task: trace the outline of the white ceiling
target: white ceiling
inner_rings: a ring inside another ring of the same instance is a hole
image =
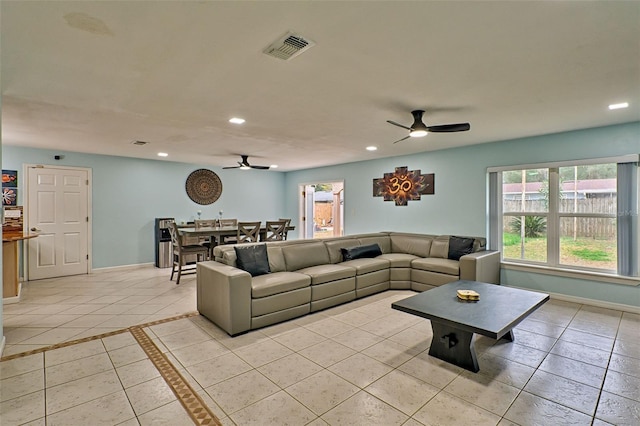
[[[33,2],[1,1],[2,144],[157,159],[156,152],[169,152],[168,160],[219,166],[235,165],[239,154],[249,154],[251,163],[263,165],[277,164],[286,171],[634,121],[640,118],[640,1],[579,2],[575,1],[361,2],[221,1],[163,2],[157,1],[93,2],[59,1]],[[385,122],[391,120],[410,125],[412,109],[425,109],[426,125],[471,122],[470,132],[439,134],[392,144],[408,132]],[[289,30],[315,42],[315,46],[288,62],[264,55],[261,51]],[[626,110],[608,111],[607,104],[626,101],[632,105]],[[242,127],[227,122],[234,115],[248,120]],[[145,146],[131,145],[136,139],[150,142]],[[369,144],[380,148],[374,152],[364,150]]]

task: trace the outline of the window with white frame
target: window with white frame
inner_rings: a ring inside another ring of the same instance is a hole
[[[490,186],[490,248],[501,251],[503,261],[509,262],[614,274],[624,276],[638,276],[638,155],[615,158],[494,168],[489,168]]]

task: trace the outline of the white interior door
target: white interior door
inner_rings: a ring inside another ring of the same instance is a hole
[[[27,226],[32,230],[37,230],[39,237],[28,240],[27,264],[28,263],[28,280],[30,280],[89,273],[88,249],[89,245],[89,170],[85,169],[42,166],[29,166],[27,188]]]

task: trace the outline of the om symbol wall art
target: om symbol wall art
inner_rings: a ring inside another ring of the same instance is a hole
[[[420,200],[422,195],[429,195],[434,194],[434,174],[421,174],[421,170],[416,170],[408,171],[408,167],[397,167],[393,173],[385,173],[383,178],[373,179],[373,196],[380,196],[384,197],[384,201],[395,201],[395,206],[406,206],[409,200]]]

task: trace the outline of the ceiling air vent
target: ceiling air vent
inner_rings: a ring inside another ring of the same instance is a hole
[[[145,141],[136,140],[132,142],[130,142],[134,145],[143,146],[149,143]]]
[[[287,33],[264,50],[263,53],[284,60],[289,60],[305,51],[316,44],[315,42],[305,39],[301,36],[291,33]]]

